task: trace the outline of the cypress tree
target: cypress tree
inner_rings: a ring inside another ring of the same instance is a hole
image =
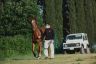
[[[50,24],[52,27],[53,29],[54,27],[55,33],[57,34],[56,38],[57,36],[57,41],[58,39],[60,43],[61,41],[61,39],[63,35],[62,28],[63,30],[63,24],[62,19],[63,21],[62,16],[62,0],[45,0],[45,7],[46,5],[45,9],[46,13],[45,12],[46,19],[46,23]]]
[[[55,0],[54,4],[55,2],[55,19],[54,24],[56,28],[57,36],[59,40],[60,43],[62,41],[63,33],[63,24],[62,11],[62,0]]]
[[[93,24],[93,31],[94,29],[93,34],[93,42],[96,42],[96,35],[95,37],[96,33],[96,28],[95,30],[96,24],[96,0],[92,0],[92,11],[93,15],[92,13],[93,17],[93,21],[92,26]]]
[[[75,7],[76,4],[74,0],[69,0],[69,17],[70,29],[70,33],[76,33],[77,32],[77,28],[76,19],[77,19],[76,14],[76,5]]]
[[[88,0],[85,0],[85,13],[86,25],[86,31],[88,35],[90,43],[91,42],[92,42],[94,38],[94,28],[93,17],[93,13],[92,6],[93,8],[92,3],[92,1]]]
[[[65,39],[67,34],[69,34],[70,30],[70,26],[69,21],[70,17],[69,19],[69,5],[68,7],[69,3],[69,0],[63,0],[62,8],[63,8],[62,12],[63,16],[63,36],[65,41]]]

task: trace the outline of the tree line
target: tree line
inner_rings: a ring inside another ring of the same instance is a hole
[[[50,24],[55,31],[55,48],[57,52],[60,52],[60,49],[63,47],[59,46],[62,44],[62,40],[67,34],[71,33],[75,33],[84,32],[88,34],[88,36],[90,43],[92,43],[96,42],[96,28],[95,30],[96,24],[96,0],[44,0],[44,9],[42,9],[41,10],[40,5],[37,4],[37,0],[0,0],[0,33],[0,56],[4,56],[2,55],[3,53],[5,57],[6,56],[14,55],[15,53],[17,54],[21,53],[22,54],[28,53],[24,51],[31,51],[31,42],[32,28],[29,22],[29,17],[31,16],[35,16],[37,17],[39,26],[40,26],[44,23],[43,22]],[[44,10],[42,15],[42,11],[43,10]]]
[[[58,37],[59,41],[61,40],[60,38],[64,37],[62,36],[67,37],[63,35],[66,35],[70,33],[81,33],[83,32],[88,34],[88,36],[90,43],[92,43],[96,42],[96,34],[95,30],[96,32],[95,26],[96,28],[96,3],[95,5],[96,1],[96,0],[91,0],[93,1],[89,0],[49,0],[47,1],[45,0],[45,4],[46,8],[45,6],[46,11],[45,9],[46,13],[45,14],[46,18],[46,22],[52,24],[52,27],[53,25],[55,30],[56,30]]]
[[[90,43],[92,43],[96,42],[96,35],[95,37],[96,33],[95,30],[96,32],[95,26],[96,28],[96,3],[95,5],[96,1],[96,0],[91,0],[93,1],[89,0],[79,0],[81,1],[77,0],[70,0],[68,1],[69,13],[69,19],[70,29],[70,33],[74,33],[83,32],[88,34],[88,36]]]

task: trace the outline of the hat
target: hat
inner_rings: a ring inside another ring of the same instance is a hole
[[[46,28],[50,28],[50,25],[48,24],[46,24]]]

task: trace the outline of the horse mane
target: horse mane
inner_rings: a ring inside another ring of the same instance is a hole
[[[44,34],[45,30],[45,26],[41,26],[43,27],[40,27],[40,29]]]

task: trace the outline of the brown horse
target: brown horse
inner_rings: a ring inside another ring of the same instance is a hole
[[[38,27],[36,19],[32,19],[31,23],[32,25],[33,30],[32,41],[32,50],[34,57],[36,57],[39,59],[41,57],[42,47],[42,43],[44,30],[44,27],[40,28]],[[36,42],[38,45],[38,55],[37,57],[35,53],[34,50],[35,46]]]

